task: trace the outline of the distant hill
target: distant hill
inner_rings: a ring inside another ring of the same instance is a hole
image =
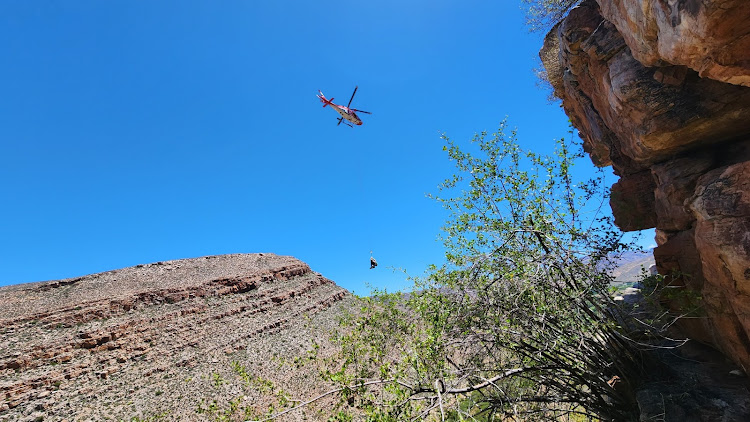
[[[155,420],[156,415],[168,420],[211,420],[230,407],[229,400],[236,400],[238,412],[263,410],[283,397],[307,397],[323,390],[315,367],[307,364],[310,354],[324,356],[332,350],[327,338],[337,326],[336,317],[352,304],[352,295],[295,258],[270,254],[237,254],[160,262],[70,279],[0,287],[0,420]],[[325,420],[328,416],[308,410],[308,418]],[[286,420],[300,420],[301,412],[290,414]]]
[[[615,282],[634,282],[639,280],[643,270],[648,271],[649,267],[655,263],[653,256],[653,252],[651,250],[644,252],[628,252],[624,253],[615,260],[616,267],[611,273],[615,278]]]

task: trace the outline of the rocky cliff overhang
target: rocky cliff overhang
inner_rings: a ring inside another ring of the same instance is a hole
[[[557,97],[584,141],[584,147],[597,166],[611,166],[621,178],[612,188],[611,205],[618,226],[626,231],[656,228],[658,246],[654,253],[657,265],[672,286],[700,299],[700,317],[681,320],[682,327],[694,338],[719,348],[746,371],[750,370],[750,23],[750,9],[746,0],[717,0],[708,2],[696,0],[585,0],[548,34],[540,54]],[[668,305],[677,312],[684,310],[685,303],[675,300]]]

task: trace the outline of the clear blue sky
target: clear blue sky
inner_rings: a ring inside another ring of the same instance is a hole
[[[542,37],[525,29],[519,1],[395,0],[364,2],[241,0],[237,1],[3,0],[0,4],[0,171],[0,285],[73,277],[144,263],[225,253],[268,252],[295,256],[347,289],[366,294],[366,285],[395,288],[403,286],[403,276],[386,267],[398,267],[418,276],[428,264],[442,262],[443,252],[437,236],[446,215],[437,203],[425,198],[453,169],[441,148],[440,133],[467,141],[475,131],[493,131],[506,114],[527,148],[550,149],[553,139],[566,135],[567,119],[557,104],[549,104],[533,73]],[[373,112],[361,127],[336,126],[336,114],[316,100],[317,89],[345,104],[356,84],[360,87],[352,106]],[[370,249],[382,266],[369,271]]]

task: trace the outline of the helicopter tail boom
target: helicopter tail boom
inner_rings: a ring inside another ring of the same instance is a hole
[[[319,93],[317,96],[321,101],[323,104],[324,109],[327,105],[333,105],[332,101],[333,99],[334,98],[329,99],[326,99],[325,97],[319,89]]]

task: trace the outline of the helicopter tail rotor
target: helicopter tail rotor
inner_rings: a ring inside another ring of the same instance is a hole
[[[333,104],[332,102],[334,98],[328,99],[326,99],[322,92],[319,89],[319,93],[317,96],[321,101],[323,104],[324,109],[327,105],[331,105]]]

